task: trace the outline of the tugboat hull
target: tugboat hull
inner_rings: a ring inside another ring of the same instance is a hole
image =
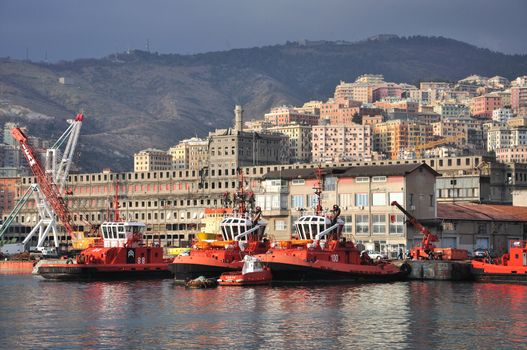
[[[511,272],[505,273],[490,273],[486,272],[482,269],[472,268],[472,274],[475,281],[479,282],[502,283],[527,284],[527,271],[517,271],[513,273],[511,268]]]
[[[355,271],[344,271],[332,270],[325,268],[321,268],[292,264],[268,262],[266,265],[271,269],[273,277],[273,282],[290,283],[302,283],[306,282],[315,283],[326,283],[330,282],[335,283],[358,282],[390,282],[404,280],[408,274],[400,271],[394,273],[386,274],[366,273]]]
[[[152,266],[146,266],[142,264],[110,265],[98,265],[57,264],[52,265],[43,265],[39,267],[38,274],[47,279],[58,280],[112,280],[135,279],[156,279],[171,278],[172,274],[168,268],[167,264],[152,264]]]

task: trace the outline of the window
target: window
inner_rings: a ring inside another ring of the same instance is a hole
[[[372,198],[372,205],[375,206],[382,206],[386,205],[386,194],[384,193],[373,193]]]
[[[357,235],[367,235],[369,231],[369,216],[367,215],[356,215],[355,218],[356,218],[355,223],[356,221],[355,227],[355,231]]]
[[[366,193],[358,193],[356,194],[355,195],[355,205],[358,206],[367,206],[369,205],[369,201],[368,194]]]
[[[432,193],[430,196],[429,194],[430,204],[429,202],[430,207],[434,207],[434,196]]]
[[[353,205],[352,200],[353,195],[351,194],[339,194],[339,205],[342,207],[350,207]]]
[[[286,229],[286,224],[284,220],[276,220],[275,223],[275,230],[278,231],[282,231]]]
[[[369,182],[369,177],[357,177],[355,181],[356,183],[360,183]]]
[[[386,182],[386,176],[375,176],[373,177],[372,178],[372,182]]]
[[[389,233],[392,234],[403,234],[404,232],[404,215],[394,214],[390,215]]]
[[[334,177],[326,177],[323,182],[323,190],[326,191],[335,191],[336,187],[336,178]]]
[[[294,208],[303,208],[305,205],[305,196],[303,195],[293,195],[291,199],[291,206]]]
[[[413,193],[410,193],[409,196],[409,205],[412,206],[414,205],[413,198]]]
[[[352,217],[351,215],[349,216],[344,216],[343,218],[345,222],[344,229],[344,233],[352,234],[353,224]]]
[[[403,205],[404,205],[403,194],[402,192],[390,192],[389,195],[389,199],[390,205],[393,201],[397,201],[398,204]]]
[[[303,179],[293,179],[292,181],[292,185],[303,185],[305,184],[305,180]]]
[[[386,232],[386,215],[382,214],[374,214],[372,217],[373,234],[385,234]]]

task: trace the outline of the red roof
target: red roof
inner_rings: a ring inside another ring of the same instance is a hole
[[[447,203],[439,202],[437,205],[437,216],[439,219],[458,220],[473,220],[496,221],[522,221],[527,222],[527,207],[514,206],[508,205],[474,204],[476,203]]]

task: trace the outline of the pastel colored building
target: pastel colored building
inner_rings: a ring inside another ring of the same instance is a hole
[[[314,126],[312,130],[312,162],[333,162],[346,161],[371,160],[372,154],[371,127],[367,125],[349,124],[351,125],[322,125]]]
[[[267,129],[269,132],[278,133],[288,136],[289,146],[289,153],[290,151],[289,159],[291,163],[304,163],[309,162],[311,158],[312,140],[312,126],[293,123],[293,124],[282,126],[277,126]]]
[[[510,99],[511,101],[511,107],[515,113],[516,113],[520,116],[527,116],[527,85],[519,86],[511,87],[510,91],[511,95]]]
[[[502,148],[495,149],[496,159],[497,161],[505,163],[527,163],[527,146],[523,145],[521,146],[517,146]]]
[[[317,125],[319,122],[319,117],[317,114],[300,111],[294,107],[284,106],[272,108],[270,112],[265,114],[264,118],[266,122],[270,123],[276,126],[281,126],[290,124],[295,123],[305,125]]]
[[[398,159],[399,155],[402,150],[409,149],[413,150],[417,146],[429,142],[433,139],[433,129],[431,125],[418,122],[402,120],[393,120],[378,124],[373,127],[373,150],[385,154],[392,159]]]
[[[355,115],[360,113],[360,108],[363,102],[348,99],[344,98],[337,98],[333,99],[329,99],[325,104],[324,102],[320,107],[320,120],[329,120],[330,124],[335,125],[344,125],[351,124],[354,122],[352,120]]]
[[[150,148],[139,152],[134,154],[134,172],[144,172],[160,170],[172,170],[172,156],[165,151]]]
[[[514,114],[511,108],[498,108],[493,111],[492,116],[492,120],[496,121],[496,122],[504,124],[508,122],[509,119],[513,118]]]
[[[473,117],[488,119],[492,119],[492,114],[494,110],[502,107],[502,103],[501,98],[498,94],[491,93],[485,95],[479,96],[472,99],[470,105],[471,112]]]

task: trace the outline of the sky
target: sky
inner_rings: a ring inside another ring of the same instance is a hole
[[[96,58],[131,49],[147,49],[147,41],[152,52],[185,54],[278,44],[302,39],[358,41],[377,34],[418,35],[445,36],[499,52],[527,54],[527,0],[366,0],[260,0],[79,0],[0,0],[0,56],[51,62],[81,58]]]

